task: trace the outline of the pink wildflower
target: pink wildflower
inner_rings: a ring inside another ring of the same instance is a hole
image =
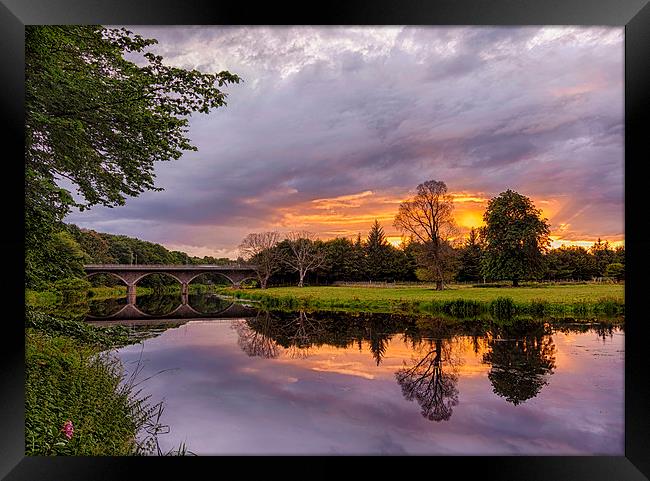
[[[67,420],[63,425],[62,429],[60,430],[63,432],[67,439],[71,439],[73,435],[74,431],[74,427],[72,422],[71,420]]]

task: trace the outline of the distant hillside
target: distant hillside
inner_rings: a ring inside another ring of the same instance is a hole
[[[123,235],[117,235],[97,232],[93,230],[80,228],[73,224],[66,224],[66,228],[85,255],[84,263],[149,264],[223,264],[232,263],[234,260],[225,257],[217,258],[210,256],[201,257],[191,256],[184,252],[178,251],[171,251],[159,244]]]

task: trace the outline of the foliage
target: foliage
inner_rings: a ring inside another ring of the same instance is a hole
[[[53,336],[29,328],[26,333],[25,433],[26,455],[127,455],[136,452],[135,434],[151,414],[151,409],[147,404],[147,398],[138,398],[128,383],[122,384],[123,376],[119,361],[108,353],[96,354],[95,350],[76,340],[62,336]],[[71,420],[75,431],[69,440],[60,430],[67,420]]]
[[[461,247],[459,255],[459,268],[456,276],[456,280],[461,281],[480,281],[483,277],[481,270],[481,260],[483,253],[484,246],[480,236],[480,230],[472,228],[469,233],[464,245]]]
[[[618,280],[623,280],[625,276],[625,268],[623,264],[614,262],[606,266],[604,273],[604,276]]]
[[[418,266],[431,270],[436,279],[438,291],[443,289],[445,280],[449,278],[455,267],[454,262],[455,252],[448,240],[456,232],[456,228],[453,216],[453,197],[447,193],[447,185],[441,181],[430,180],[418,185],[414,196],[400,204],[398,213],[395,217],[394,224],[401,232],[412,235],[421,246],[418,250]]]
[[[558,280],[588,280],[598,276],[598,272],[597,263],[595,257],[582,247],[572,247],[563,246],[559,248],[549,250],[545,258],[546,270],[545,277],[549,279]]]
[[[240,82],[239,77],[227,71],[213,74],[167,66],[158,55],[146,51],[156,40],[143,38],[125,29],[113,29],[95,25],[30,25],[25,28],[25,232],[27,287],[38,287],[52,279],[71,276],[69,272],[57,277],[57,271],[66,263],[52,257],[48,242],[67,242],[56,238],[62,220],[72,207],[83,209],[99,204],[109,206],[124,205],[126,196],[136,196],[147,190],[160,190],[154,186],[154,162],[180,158],[184,150],[196,150],[187,137],[188,116],[195,112],[207,113],[211,109],[226,105],[226,94],[217,87]],[[75,197],[64,185],[71,184],[77,189]]]
[[[42,241],[35,249],[26,249],[25,256],[25,263],[26,285],[36,289],[44,289],[53,282],[64,278],[83,277],[83,264],[90,258],[76,241],[66,230],[57,230],[51,229],[46,236],[42,237]]]
[[[511,190],[507,190],[489,201],[483,217],[486,225],[483,229],[483,235],[486,245],[482,265],[483,274],[492,279],[511,279],[515,287],[520,279],[530,279],[541,273],[543,265],[543,255],[547,250],[550,243],[549,235],[550,231],[548,221],[541,218],[541,211],[537,209],[529,198]]]
[[[62,319],[44,313],[38,309],[27,306],[25,314],[25,328],[36,330],[45,335],[54,336],[64,336],[79,342],[87,346],[92,346],[98,349],[105,349],[127,345],[137,340],[131,335],[128,327],[122,326],[118,326],[99,328],[78,320]]]

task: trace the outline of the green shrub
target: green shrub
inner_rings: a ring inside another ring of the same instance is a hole
[[[63,319],[49,315],[31,307],[26,307],[25,318],[25,327],[36,330],[45,335],[52,336],[65,336],[97,348],[104,349],[126,345],[135,341],[128,327],[122,326],[116,326],[104,328],[95,327],[82,321]]]
[[[541,299],[533,299],[530,304],[529,309],[530,314],[536,317],[543,317],[549,313],[550,309],[549,310],[550,305],[548,301]]]
[[[512,318],[516,313],[516,307],[514,302],[511,298],[507,297],[499,297],[491,301],[489,309],[490,313],[495,318],[499,320],[506,320]]]
[[[61,295],[62,301],[67,304],[72,303],[84,302],[87,298],[91,285],[89,281],[85,279],[75,278],[60,279],[54,283],[54,290]]]

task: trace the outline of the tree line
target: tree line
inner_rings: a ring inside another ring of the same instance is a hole
[[[388,242],[382,226],[376,219],[364,236],[360,233],[354,238],[339,237],[323,241],[310,232],[296,231],[283,235],[278,232],[249,233],[239,245],[241,256],[235,261],[256,266],[258,282],[262,288],[272,285],[326,285],[338,282],[402,282],[429,281],[441,286],[450,282],[486,283],[507,279],[516,284],[519,280],[584,281],[596,278],[624,279],[625,247],[612,248],[607,241],[598,240],[590,248],[567,246],[554,249],[547,248],[547,227],[530,200],[512,191],[508,191],[490,200],[484,216],[485,227],[472,229],[462,240],[457,234],[449,206],[451,197],[446,196],[447,210],[436,208],[435,202],[420,202],[420,206],[432,206],[431,214],[422,213],[422,218],[431,220],[418,236],[407,228],[401,231],[412,235],[403,237],[401,244],[397,247]],[[27,286],[36,289],[43,288],[60,279],[84,277],[83,265],[89,263],[112,264],[207,264],[222,265],[232,263],[231,258],[199,257],[175,250],[170,250],[159,244],[121,235],[108,234],[80,228],[73,224],[64,224],[62,229],[50,236],[39,251],[42,261],[38,270],[28,271]],[[407,225],[404,217],[413,222],[417,215],[412,202],[407,209],[400,207],[394,224]],[[442,191],[443,183],[432,186]],[[149,279],[161,283],[172,283],[159,279]]]
[[[489,201],[483,217],[486,226],[471,229],[467,237],[461,240],[453,215],[453,200],[444,182],[431,180],[419,185],[413,197],[401,203],[393,223],[404,235],[400,247],[389,244],[379,222],[375,220],[364,239],[360,233],[355,239],[339,238],[323,241],[308,232],[292,232],[284,237],[278,232],[251,233],[241,242],[240,251],[247,261],[256,266],[260,286],[294,283],[301,287],[307,282],[315,284],[327,284],[339,281],[431,281],[441,290],[447,282],[482,282],[508,280],[516,287],[520,280],[586,280],[605,277],[618,280],[624,280],[625,247],[612,248],[607,241],[598,240],[590,249],[572,246],[550,249],[550,226],[529,198],[511,190],[503,192]]]

